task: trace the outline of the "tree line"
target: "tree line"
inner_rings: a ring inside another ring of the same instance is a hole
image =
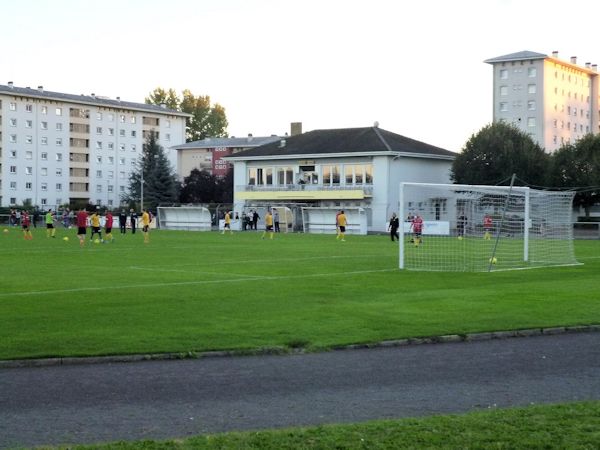
[[[451,178],[455,184],[473,184],[496,185],[510,178],[513,173],[517,175],[517,184],[539,188],[560,189],[568,189],[576,191],[574,205],[583,207],[589,217],[590,207],[600,201],[600,135],[589,134],[573,143],[564,144],[554,153],[546,153],[530,136],[513,125],[502,122],[497,122],[486,126],[470,138],[452,163]]]

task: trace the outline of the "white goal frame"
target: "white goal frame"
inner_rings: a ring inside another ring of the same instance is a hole
[[[575,258],[573,246],[573,232],[570,220],[574,192],[534,190],[528,187],[450,184],[418,183],[402,182],[399,191],[399,216],[401,223],[399,245],[399,268],[411,270],[484,271],[510,270],[539,267],[574,265],[579,264]],[[478,209],[478,214],[471,213],[471,219],[480,218],[482,206],[478,201],[489,196],[506,197],[503,207],[498,203],[494,205],[497,210],[502,209],[501,217],[496,217],[494,236],[486,246],[479,244],[485,253],[476,255],[481,260],[476,267],[467,259],[473,256],[466,251],[461,257],[466,258],[462,268],[453,265],[449,268],[444,268],[439,265],[435,267],[408,267],[407,262],[407,244],[412,243],[410,224],[405,220],[409,214],[414,212],[415,206],[411,201],[422,200],[418,202],[419,208],[426,208],[421,203],[443,201],[446,208],[446,201],[455,201],[456,205],[448,205],[449,212],[445,210],[446,220],[440,220],[438,212],[434,220],[424,218],[423,241],[427,241],[430,236],[437,240],[454,237],[460,240],[477,239],[473,236],[465,236],[465,220],[461,220],[462,225],[458,225],[458,219],[451,223],[447,217],[457,216],[459,210],[465,208],[464,204],[457,206],[468,197],[474,198],[465,202],[475,204]],[[520,261],[512,260],[510,265],[500,264],[496,257],[498,242],[516,236],[503,232],[505,225],[509,220],[505,215],[509,203],[509,199],[513,200],[511,212],[515,213],[515,203],[519,205],[518,219],[513,219],[514,223],[519,220],[518,238],[513,238],[512,248],[514,252],[522,239],[522,249]],[[537,248],[548,247],[544,260],[540,257],[541,250],[536,251],[533,260],[530,253],[533,223],[539,228],[546,227],[548,213],[544,210],[544,216],[539,205],[546,200],[552,204],[550,211],[556,212],[556,221],[552,215],[552,225],[557,225],[561,235],[544,238],[542,232],[538,229],[534,236]],[[447,197],[415,197],[407,198],[408,189],[422,189],[416,192],[447,193]],[[535,206],[532,213],[532,201]],[[560,253],[560,257],[552,258]],[[480,263],[485,260],[485,264]]]

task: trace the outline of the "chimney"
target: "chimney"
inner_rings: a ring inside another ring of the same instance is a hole
[[[571,56],[570,61],[572,64],[576,64],[577,62],[577,56]]]
[[[94,97],[95,99],[95,93],[91,93],[91,97]]]
[[[12,81],[8,81],[8,87],[12,89],[14,88],[14,85]]]
[[[596,72],[598,67],[598,65],[596,64],[592,64],[592,66],[591,67],[594,72]]]
[[[553,51],[552,53],[552,57],[554,58],[558,58],[558,51]]]
[[[120,96],[118,96],[117,95],[116,100],[120,102],[121,98],[120,100]]]
[[[294,136],[302,134],[302,122],[292,122],[291,125],[291,136]]]
[[[591,66],[591,62],[586,62],[585,65],[585,66],[588,70]]]
[[[284,148],[286,145],[286,141],[285,139],[281,139],[280,142],[279,148],[280,146],[280,148]]]
[[[42,85],[39,85],[38,87],[38,91],[43,93],[44,91],[44,89]]]
[[[252,142],[253,138],[253,137],[252,133],[248,133],[247,140],[248,143]]]

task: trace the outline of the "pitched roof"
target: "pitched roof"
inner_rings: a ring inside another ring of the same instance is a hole
[[[452,159],[457,155],[453,152],[375,127],[367,127],[365,128],[355,128],[316,130],[290,137],[280,138],[274,142],[240,152],[227,158],[233,160],[240,160],[269,157],[288,157],[312,155],[353,154],[406,154],[415,156],[448,159]]]
[[[194,149],[202,149],[219,147],[238,148],[242,147],[251,148],[272,142],[278,141],[282,138],[277,136],[259,137],[247,136],[249,137],[237,138],[233,137],[229,138],[207,138],[172,147],[170,147],[177,150]]]
[[[531,60],[544,59],[548,57],[548,55],[540,53],[529,51],[521,51],[519,52],[513,53],[488,59],[483,62],[492,64],[492,63],[512,61]]]
[[[48,91],[39,88],[35,89],[29,87],[23,88],[10,85],[0,85],[0,94],[25,96],[26,97],[63,101],[95,106],[110,107],[122,109],[138,110],[170,115],[187,117],[192,115],[180,111],[164,108],[158,105],[130,102],[93,95],[77,95]]]

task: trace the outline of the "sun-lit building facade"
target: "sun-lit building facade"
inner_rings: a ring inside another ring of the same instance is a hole
[[[502,121],[513,124],[529,135],[543,148],[551,154],[564,144],[573,143],[587,134],[600,132],[599,111],[599,81],[597,65],[587,62],[582,66],[577,64],[577,59],[574,55],[567,61],[558,58],[558,52],[553,52],[551,56],[545,54],[528,51],[523,51],[485,60],[493,67],[493,122]]]
[[[10,83],[0,86],[0,206],[20,205],[26,203],[43,208],[56,208],[61,205],[87,202],[98,205],[119,206],[123,195],[128,190],[129,177],[142,155],[143,145],[149,133],[154,133],[175,171],[177,167],[177,153],[169,147],[185,142],[186,114],[156,105],[129,102],[93,95],[76,95],[45,91],[41,85],[37,89],[17,87]]]

